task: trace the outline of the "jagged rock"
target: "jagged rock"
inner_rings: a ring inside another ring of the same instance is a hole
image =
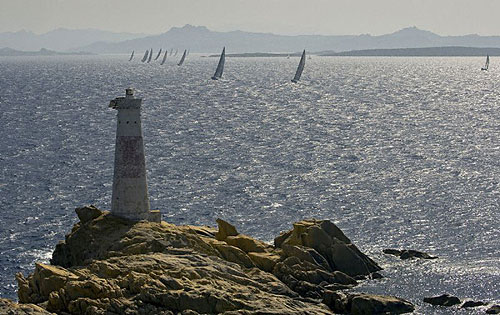
[[[480,301],[466,301],[459,307],[464,308],[469,308],[481,306],[486,305],[487,303]]]
[[[248,236],[240,234],[236,236],[227,236],[225,240],[228,244],[239,248],[247,253],[252,252],[266,252],[270,250],[270,246],[261,241],[256,240]]]
[[[80,222],[85,223],[91,221],[96,218],[102,215],[103,212],[92,205],[83,207],[79,208],[76,208],[76,212],[78,217],[80,220]]]
[[[365,255],[344,235],[340,229],[328,220],[305,220],[293,224],[293,230],[283,233],[275,239],[274,243],[276,247],[283,248],[287,245],[292,246],[301,246],[313,249],[323,257],[328,263],[330,270],[336,270],[341,271],[351,276],[364,275],[368,275],[373,272],[382,270],[375,262]]]
[[[492,306],[486,310],[486,313],[489,314],[500,314],[500,305],[494,305]]]
[[[19,304],[7,299],[0,298],[0,314],[13,315],[48,315],[53,314],[44,309],[43,308],[33,304]]]
[[[216,239],[222,241],[223,241],[229,236],[236,236],[239,234],[234,226],[225,221],[221,219],[217,219],[216,221],[218,225],[218,231],[215,235]]]
[[[272,269],[273,271],[275,265],[281,260],[281,256],[271,253],[270,253],[249,252],[248,255],[249,257],[252,261],[258,268],[267,272],[272,272]]]
[[[404,259],[402,260],[413,258],[431,259],[435,259],[439,258],[436,256],[432,256],[427,253],[414,250],[405,250],[389,249],[385,249],[382,251],[386,254],[388,254],[400,257],[400,259]]]
[[[326,305],[304,299],[269,272],[282,258],[279,251],[258,241],[253,242],[266,250],[261,252],[245,251],[224,241],[215,240],[215,230],[208,228],[184,227],[165,223],[155,224],[148,222],[128,222],[104,212],[93,220],[76,224],[66,239],[57,246],[52,258],[53,266],[37,264],[34,273],[26,278],[18,276],[20,302],[39,303],[47,309],[58,313],[85,314],[125,313],[132,314],[196,314],[201,313],[252,314],[257,313],[294,314],[306,313],[323,314],[332,313]],[[304,296],[318,297],[315,284],[297,285],[305,291]]]
[[[348,296],[344,293],[339,291],[335,291],[325,290],[323,294],[323,297],[322,302],[328,306],[333,312],[342,314],[347,313],[350,309],[349,304],[349,300]]]
[[[427,297],[423,299],[424,302],[429,303],[433,305],[444,306],[451,306],[456,305],[461,303],[460,299],[458,297],[447,295],[449,294],[443,294],[443,295],[432,297]]]
[[[218,220],[219,231],[209,227],[177,226],[166,223],[136,222],[128,221],[99,210],[90,216],[80,216],[80,220],[62,242],[57,245],[51,260],[52,265],[37,264],[34,273],[26,278],[21,274],[17,275],[20,303],[36,303],[45,309],[60,314],[209,314],[329,314],[333,311],[379,310],[390,311],[397,305],[395,298],[343,293],[337,290],[352,288],[358,282],[347,273],[369,275],[380,268],[353,245],[337,227],[328,221],[304,221],[296,223],[293,230],[284,233],[274,241],[280,247],[275,247],[238,233],[234,227],[225,221]]]
[[[356,294],[349,298],[350,310],[350,314],[367,314],[365,315],[374,314],[399,314],[413,312],[415,307],[409,302],[405,300],[398,298],[390,296],[386,296],[367,294]]]

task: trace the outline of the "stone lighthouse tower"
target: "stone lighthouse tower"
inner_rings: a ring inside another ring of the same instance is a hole
[[[161,215],[159,211],[150,211],[149,199],[147,186],[145,160],[140,114],[142,99],[138,99],[134,98],[132,89],[126,89],[126,97],[120,97],[116,98],[110,102],[109,107],[117,110],[117,125],[115,155],[112,201],[111,211],[114,215],[135,221],[144,220],[159,222],[161,221]]]

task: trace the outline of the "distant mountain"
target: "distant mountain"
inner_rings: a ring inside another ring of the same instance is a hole
[[[439,47],[417,48],[384,49],[355,50],[337,53],[335,52],[326,52],[319,54],[323,56],[486,56],[487,54],[491,56],[500,56],[500,48],[487,48],[465,47],[450,46],[448,47]]]
[[[0,48],[0,56],[45,56],[66,55],[88,55],[92,53],[82,52],[58,52],[50,50],[43,48],[38,51],[22,51],[9,48]]]
[[[161,48],[174,48],[178,49],[189,48],[191,52],[206,53],[218,53],[224,45],[229,53],[264,52],[296,52],[305,49],[309,51],[342,51],[368,49],[406,48],[436,47],[443,46],[484,47],[495,47],[500,48],[500,36],[482,36],[476,35],[454,36],[440,36],[429,31],[421,30],[415,27],[406,28],[393,33],[379,36],[372,36],[367,34],[359,35],[326,36],[318,35],[305,35],[293,36],[277,35],[269,33],[253,33],[240,31],[222,32],[212,31],[203,26],[186,25],[180,28],[175,27],[162,34],[133,39],[112,43],[101,42],[79,47],[78,50],[90,51],[97,53],[127,53],[133,50],[143,50],[151,48],[155,50]]]
[[[19,50],[37,50],[44,48],[60,51],[77,50],[76,47],[86,46],[98,41],[107,42],[118,42],[146,36],[145,34],[119,33],[90,29],[78,30],[72,30],[60,28],[55,30],[39,35],[26,31],[0,33],[0,48],[4,47],[8,47]]]

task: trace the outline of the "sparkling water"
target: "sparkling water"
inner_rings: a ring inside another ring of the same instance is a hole
[[[223,80],[210,80],[219,59],[190,54],[181,68],[176,65],[178,60],[168,58],[166,64],[128,62],[128,56],[0,57],[0,297],[16,298],[14,274],[32,272],[35,261],[48,262],[55,246],[77,221],[73,208],[89,204],[105,209],[110,208],[116,121],[116,112],[107,107],[110,100],[123,95],[126,87],[136,88],[136,97],[143,98],[142,116],[151,208],[162,210],[163,220],[176,224],[215,225],[215,218],[223,218],[236,226],[238,231],[269,242],[282,231],[290,229],[293,222],[307,218],[329,219],[337,224],[353,242],[382,266],[385,279],[366,282],[357,291],[396,295],[417,303],[417,313],[453,313],[423,304],[422,297],[446,293],[461,297],[499,302],[500,262],[499,220],[500,216],[500,73],[493,59],[490,71],[480,71],[485,58],[382,58],[314,57],[308,61],[299,84],[290,83],[298,63],[298,58],[227,58]],[[440,257],[436,260],[403,261],[382,253],[383,248],[418,249]],[[465,314],[481,311],[477,309],[459,312]]]

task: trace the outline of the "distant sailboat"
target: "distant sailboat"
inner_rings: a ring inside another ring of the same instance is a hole
[[[173,54],[173,48],[170,50],[170,54],[168,55],[172,56]]]
[[[141,61],[142,62],[144,62],[148,59],[149,51],[150,50],[146,50],[144,55]]]
[[[160,56],[162,51],[161,47],[157,55],[154,60],[156,61]]]
[[[168,52],[168,50],[166,50],[163,57],[161,64],[162,66],[164,64],[167,58]]]
[[[149,56],[147,62],[148,63],[150,63],[152,59],[153,51],[151,47],[149,54]]]
[[[134,51],[133,50],[129,59],[130,62],[133,58],[134,56]]]
[[[490,59],[489,60],[489,55],[487,55],[485,66],[480,69],[483,70],[487,71],[489,67]]]
[[[302,73],[305,65],[306,54],[305,49],[302,54],[302,56],[299,63],[296,73],[294,77],[291,81],[294,83],[297,83],[300,79]]]
[[[178,52],[178,49],[176,49],[174,56],[177,56]]]
[[[184,50],[184,52],[178,64],[178,66],[181,66],[184,62],[187,55],[187,50]]]
[[[218,65],[216,70],[214,74],[211,79],[213,80],[217,80],[221,78],[223,73],[225,61],[225,47],[224,47],[220,57]]]

